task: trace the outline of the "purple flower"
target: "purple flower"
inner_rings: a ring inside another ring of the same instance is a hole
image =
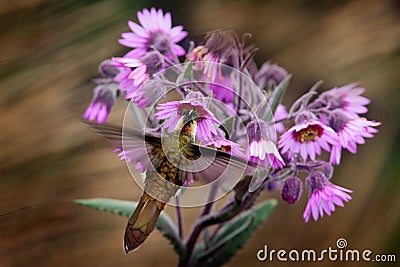
[[[352,191],[348,189],[330,183],[327,179],[322,173],[318,172],[313,172],[306,180],[306,187],[310,193],[307,205],[305,210],[303,214],[303,219],[308,223],[311,213],[315,221],[317,221],[319,217],[323,218],[324,212],[330,216],[335,209],[335,205],[343,207],[344,206],[343,201],[347,202],[352,199],[348,193],[352,193]]]
[[[185,54],[185,50],[180,46],[176,44],[187,36],[187,32],[183,31],[183,26],[178,26],[172,27],[171,15],[168,11],[165,15],[161,9],[157,11],[154,7],[151,10],[143,9],[141,13],[140,10],[137,14],[141,26],[131,21],[128,21],[128,25],[133,32],[123,33],[119,43],[127,47],[134,48],[131,52],[128,53],[128,57],[133,58],[140,58],[147,52],[155,50],[165,55],[170,56],[175,55],[180,56]]]
[[[370,103],[369,99],[360,95],[365,91],[365,88],[357,87],[358,83],[351,83],[340,87],[336,87],[321,94],[314,104],[315,107],[326,107],[330,110],[341,109],[350,117],[357,117],[361,114],[365,113],[369,110],[364,106]]]
[[[292,127],[280,137],[279,144],[280,149],[281,147],[281,153],[284,153],[288,152],[300,154],[304,162],[306,161],[308,156],[310,156],[311,160],[315,160],[317,155],[321,155],[321,148],[329,152],[330,148],[329,144],[333,145],[337,145],[339,141],[337,135],[334,130],[318,121],[315,119],[307,119],[303,121],[297,119],[297,124]]]
[[[184,111],[190,109],[194,109],[198,115],[197,128],[197,132],[196,134],[199,140],[208,139],[213,139],[213,135],[218,135],[217,131],[215,127],[220,125],[220,123],[215,117],[209,109],[205,107],[205,102],[204,104],[202,100],[197,93],[193,92],[188,94],[185,100],[179,101],[172,101],[158,105],[156,110],[159,110],[155,115],[157,119],[164,119],[165,121],[163,125],[164,128],[167,128],[169,133],[173,131],[175,128]]]
[[[261,121],[251,121],[246,127],[249,138],[249,144],[247,148],[247,156],[249,160],[255,163],[259,163],[262,167],[268,168],[271,166],[276,169],[282,168],[285,164],[275,144],[269,137],[268,131],[268,127],[265,122]]]
[[[110,59],[106,59],[101,62],[98,68],[98,72],[102,75],[101,76],[107,79],[110,79],[110,83],[122,70],[123,69],[114,66],[113,62],[114,61]]]
[[[145,54],[142,58],[138,59],[126,57],[118,58],[114,58],[115,65],[124,68],[129,68],[129,70],[124,70],[122,74],[115,78],[121,83],[125,83],[123,84],[124,89],[129,89],[128,94],[137,90],[137,88],[144,84],[149,80],[151,76],[162,70],[164,63],[164,61],[159,52],[153,51]],[[126,79],[132,81],[132,83],[129,82],[125,82]],[[135,68],[132,70],[131,68]]]
[[[115,76],[114,80],[117,84],[118,82],[118,87],[121,91],[128,92],[132,92],[136,90],[139,87],[134,85],[134,80],[130,79],[129,78],[130,75],[132,71],[132,69],[128,67],[126,67],[121,69],[123,70],[118,74]]]
[[[331,155],[330,162],[334,164],[340,164],[341,152],[342,148],[346,149],[350,152],[354,154],[357,152],[357,144],[365,144],[365,138],[372,138],[374,133],[379,131],[372,127],[379,126],[381,122],[369,121],[365,118],[351,118],[341,111],[337,110],[338,111],[333,111],[330,115],[329,125],[334,129],[337,134],[339,138],[339,142],[337,145],[333,146]]]
[[[289,204],[296,204],[299,200],[302,193],[302,189],[303,185],[302,181],[297,177],[291,177],[287,179],[286,179],[283,185],[281,192],[282,199],[288,203]]]
[[[217,76],[222,77],[221,68],[220,63],[231,63],[235,68],[238,64],[235,60],[236,51],[235,48],[235,37],[233,33],[228,31],[217,30],[208,34],[206,42],[204,46],[205,52],[203,57],[204,67],[204,72],[211,81],[215,80]]]
[[[98,123],[102,123],[106,122],[112,106],[113,106],[117,97],[118,90],[116,84],[110,83],[112,84],[102,84],[98,85],[94,88],[94,92],[91,104],[89,106],[84,113],[83,118],[91,121],[96,119]]]

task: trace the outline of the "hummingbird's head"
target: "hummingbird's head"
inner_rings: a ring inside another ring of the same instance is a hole
[[[190,123],[197,123],[199,117],[197,111],[196,113],[195,109],[188,109],[184,111],[182,115],[184,125]]]
[[[180,131],[181,134],[188,135],[192,136],[194,138],[197,128],[197,124],[199,117],[198,112],[194,109],[187,109],[183,111],[182,116],[177,125],[177,127]]]

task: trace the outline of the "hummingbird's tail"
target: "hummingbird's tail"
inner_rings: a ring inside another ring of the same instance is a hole
[[[140,246],[154,229],[158,218],[165,205],[166,204],[153,198],[144,192],[138,204],[136,209],[128,221],[125,233],[124,240],[124,244],[125,252],[127,253],[135,249]]]

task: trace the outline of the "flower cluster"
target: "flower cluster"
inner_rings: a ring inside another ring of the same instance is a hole
[[[253,59],[256,49],[251,46],[246,46],[246,35],[240,38],[231,31],[218,30],[209,33],[201,44],[197,45],[192,42],[190,46],[185,47],[179,44],[187,35],[182,26],[173,26],[170,13],[153,8],[136,13],[139,24],[129,21],[130,32],[123,33],[119,43],[124,46],[133,49],[121,57],[116,57],[101,64],[99,70],[103,78],[97,79],[92,102],[84,114],[84,119],[95,120],[99,123],[105,123],[117,98],[124,98],[143,110],[150,109],[146,114],[154,129],[164,128],[168,132],[173,131],[185,110],[194,109],[198,115],[197,142],[203,145],[242,157],[264,169],[270,170],[263,179],[262,188],[272,190],[280,189],[283,200],[290,204],[298,203],[303,190],[303,182],[299,177],[299,172],[306,172],[305,187],[309,193],[308,202],[303,215],[304,220],[308,222],[311,216],[316,220],[325,214],[330,215],[339,206],[350,200],[352,191],[332,183],[333,165],[340,165],[343,149],[353,154],[357,152],[357,146],[365,143],[365,139],[373,137],[381,123],[362,117],[368,110],[366,106],[371,100],[361,95],[365,90],[356,83],[352,83],[339,87],[335,87],[320,94],[316,91],[319,83],[303,95],[288,109],[281,102],[282,93],[288,86],[291,76],[284,68],[267,61],[258,69]],[[180,99],[166,101],[167,88],[172,88]],[[174,80],[168,80],[164,74],[169,67],[176,73]],[[119,147],[120,156],[127,157]],[[266,104],[271,107],[265,112]]]

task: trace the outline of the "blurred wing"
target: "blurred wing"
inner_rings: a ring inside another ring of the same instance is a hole
[[[256,165],[244,159],[219,150],[194,144],[192,144],[188,154],[191,160],[191,166],[186,166],[186,169],[191,170],[201,170],[199,171],[188,171],[183,174],[191,181],[199,181],[202,183],[209,183],[219,178],[225,180],[240,179],[243,175],[248,167],[256,167]]]
[[[189,159],[179,166],[181,170],[179,173],[181,181],[199,181],[202,183],[209,183],[219,178],[231,180],[234,179],[240,179],[249,167],[254,168],[258,166],[244,159],[219,150],[194,144],[191,144],[186,154]],[[121,127],[108,124],[103,124],[87,123],[93,130],[104,137],[120,151],[120,157],[128,162],[141,162],[143,172],[151,161],[155,169],[163,161],[165,156],[162,147],[160,138],[152,135],[143,135],[139,130],[133,129],[122,129]]]
[[[122,127],[109,124],[98,124],[85,122],[97,133],[101,135],[116,147],[116,151],[121,159],[130,162],[140,162],[143,172],[151,161],[153,166],[158,166],[165,156],[161,144],[161,140],[159,137],[142,133],[138,130],[130,128],[128,129],[122,129]]]

